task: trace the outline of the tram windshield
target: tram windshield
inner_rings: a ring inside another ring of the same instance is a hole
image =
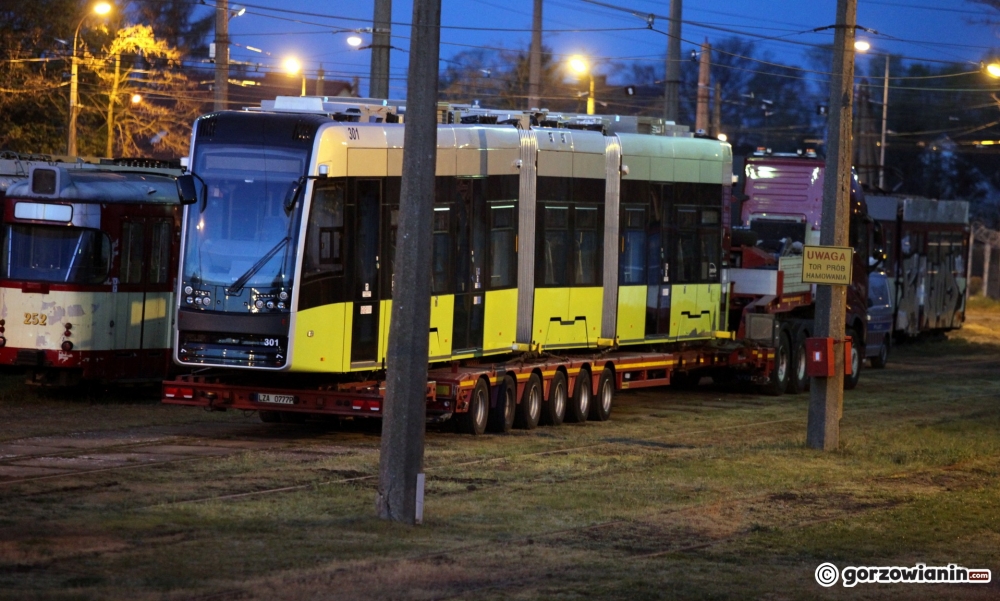
[[[187,233],[183,272],[183,280],[196,284],[230,286],[239,281],[239,287],[290,287],[292,280],[298,205],[286,214],[284,200],[294,182],[306,172],[307,151],[298,149],[207,143],[197,145],[193,170],[206,184],[206,194],[202,202],[189,207],[187,213]]]
[[[99,284],[105,281],[109,272],[111,248],[108,236],[101,231],[93,229],[17,224],[10,224],[4,230],[2,261],[2,275],[6,279],[77,284]]]

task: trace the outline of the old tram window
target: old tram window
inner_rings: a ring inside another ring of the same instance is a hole
[[[150,283],[159,284],[167,283],[169,276],[171,244],[171,223],[163,221],[159,221],[152,224],[152,240],[150,260]]]
[[[127,222],[122,223],[122,252],[121,257],[120,280],[122,284],[133,284],[142,282],[143,268],[143,253],[144,239],[143,224],[138,222]]]

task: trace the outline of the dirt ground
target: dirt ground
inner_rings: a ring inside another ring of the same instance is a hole
[[[808,395],[769,397],[705,385],[689,392],[660,389],[619,393],[611,421],[472,438],[433,426],[427,433],[425,460],[427,487],[424,524],[414,528],[379,521],[374,510],[379,444],[377,423],[316,422],[298,426],[261,424],[255,416],[158,405],[155,389],[46,395],[25,389],[13,375],[0,378],[0,599],[817,599],[1000,599],[1000,584],[868,584],[822,588],[813,575],[820,563],[848,566],[950,565],[1000,570],[1000,376],[1000,311],[971,311],[966,327],[942,340],[916,342],[896,347],[885,370],[866,369],[857,389],[846,394],[839,451],[823,454],[804,448]]]

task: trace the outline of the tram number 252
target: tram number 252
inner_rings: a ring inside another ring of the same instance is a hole
[[[24,313],[24,324],[29,325],[40,325],[44,326],[47,325],[47,315],[43,313],[42,314],[36,313]]]

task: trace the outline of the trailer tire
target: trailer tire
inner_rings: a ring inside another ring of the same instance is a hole
[[[864,350],[863,345],[859,344],[859,339],[854,328],[848,328],[845,335],[852,338],[852,350],[850,359],[852,364],[852,374],[844,376],[843,385],[843,390],[853,390],[857,385],[860,378],[860,373],[864,355]]]
[[[810,378],[807,374],[806,366],[808,357],[805,344],[807,334],[804,330],[800,330],[796,333],[794,346],[792,348],[791,358],[792,358],[790,375],[788,379],[788,383],[787,392],[791,394],[800,394],[808,391],[810,387]]]
[[[489,402],[489,388],[486,380],[478,379],[470,398],[467,412],[456,415],[459,432],[478,436],[484,434],[488,422]]]
[[[516,383],[513,377],[506,375],[501,381],[496,392],[496,402],[489,414],[486,428],[493,433],[510,433],[514,423],[517,403],[516,396]]]
[[[259,410],[258,413],[261,422],[266,423],[281,423],[281,416],[280,412],[276,411],[263,410]]]
[[[887,333],[883,338],[883,340],[880,346],[878,354],[870,358],[872,368],[881,369],[886,366],[890,348],[890,337]]]
[[[777,347],[775,348],[774,369],[769,375],[769,381],[763,388],[764,393],[771,396],[778,396],[782,395],[787,387],[791,369],[791,347],[787,330],[782,330],[779,334]]]
[[[542,389],[541,380],[537,374],[531,374],[524,389],[521,401],[517,408],[515,424],[518,428],[529,430],[535,429],[538,425],[541,417],[542,409]]]
[[[588,418],[592,421],[607,421],[611,413],[616,384],[613,372],[610,367],[605,367],[602,372],[598,385],[596,395],[592,400]]]
[[[586,422],[592,401],[591,378],[591,372],[586,368],[582,368],[577,376],[572,401],[568,404],[565,418],[565,422],[574,423]]]
[[[542,407],[541,422],[545,425],[558,426],[562,424],[565,418],[567,403],[567,384],[565,374],[559,370],[553,377],[550,383],[549,390],[549,398],[544,402]]]

